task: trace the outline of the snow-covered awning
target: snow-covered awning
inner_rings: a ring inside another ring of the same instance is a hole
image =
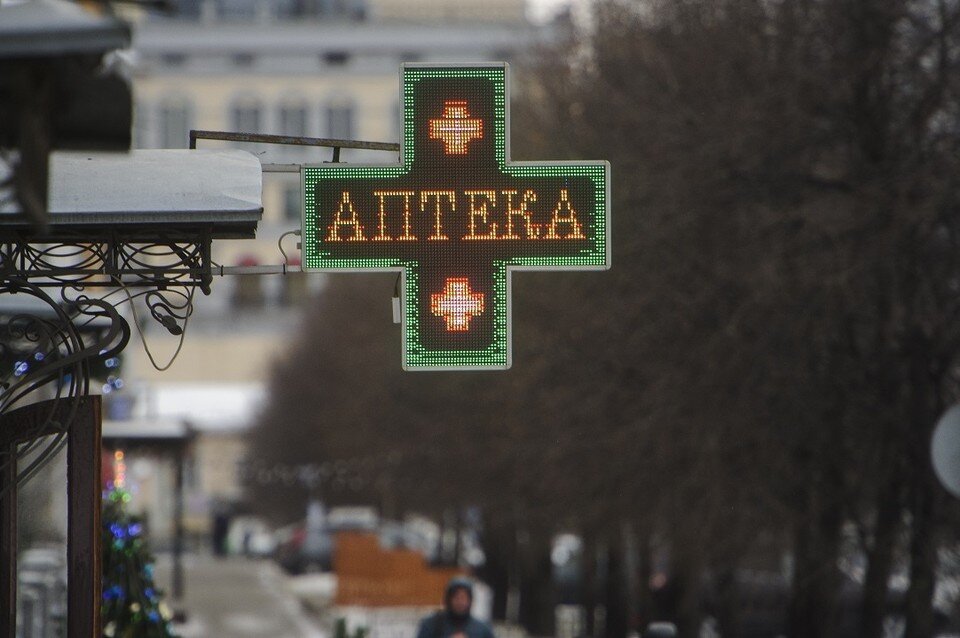
[[[0,4],[0,58],[6,59],[29,58],[43,58],[56,56],[101,53],[127,46],[130,41],[130,28],[112,15],[85,10],[82,6],[63,0],[9,0]]]
[[[175,441],[184,440],[191,437],[193,432],[185,422],[176,420],[164,419],[136,419],[138,420],[120,421],[105,420],[102,425],[102,438],[108,440],[143,441],[147,440],[162,441]]]
[[[185,233],[201,229],[213,239],[253,238],[262,213],[262,170],[259,160],[249,152],[238,150],[196,150],[162,149],[112,153],[57,152],[51,155],[49,189],[49,226],[44,235],[52,238],[68,235],[75,239],[94,237],[105,231],[119,232],[125,241],[151,242],[158,234],[174,229]],[[30,235],[39,231],[17,213],[15,202],[0,203],[0,235],[12,230]]]
[[[266,388],[260,383],[172,383],[156,384],[138,389],[128,386],[128,391],[136,393],[136,405],[131,416],[136,421],[175,421],[188,423],[193,430],[205,433],[217,432],[226,433],[243,431],[252,425],[266,398]]]

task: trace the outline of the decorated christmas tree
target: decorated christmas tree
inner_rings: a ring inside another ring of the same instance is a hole
[[[110,638],[166,638],[174,635],[169,625],[170,611],[161,600],[161,592],[154,586],[153,559],[143,534],[144,529],[141,521],[127,512],[126,505],[131,499],[130,493],[124,489],[123,473],[121,469],[108,487],[104,498],[102,515],[103,599],[101,611],[104,635]],[[122,452],[117,452],[117,459],[122,469]]]

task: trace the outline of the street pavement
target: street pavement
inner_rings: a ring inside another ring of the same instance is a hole
[[[297,600],[289,592],[283,575],[273,562],[265,560],[250,560],[234,557],[220,559],[204,554],[186,554],[183,559],[185,586],[183,601],[179,604],[172,599],[172,562],[169,555],[159,555],[155,568],[156,584],[166,592],[165,600],[172,609],[186,611],[186,622],[173,625],[176,633],[184,638],[202,637],[241,638],[269,636],[275,638],[326,638],[326,633],[320,630],[315,621],[308,617]]]

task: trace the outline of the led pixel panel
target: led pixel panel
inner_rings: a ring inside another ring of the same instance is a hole
[[[513,270],[606,269],[610,267],[609,166],[605,161],[510,162],[509,156],[509,114],[508,65],[502,63],[469,66],[403,65],[401,69],[402,131],[400,165],[323,164],[303,167],[304,210],[302,232],[303,268],[318,271],[400,271],[402,275],[403,367],[409,370],[466,369],[505,369],[511,365],[510,281]]]

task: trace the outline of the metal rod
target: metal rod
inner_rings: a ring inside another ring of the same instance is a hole
[[[303,273],[302,267],[298,265],[284,265],[243,266],[223,266],[214,268],[211,274],[220,276],[231,275],[282,275],[296,273]]]
[[[297,136],[202,130],[191,130],[189,134],[190,149],[196,149],[196,143],[198,139],[241,142],[323,147],[391,151],[399,152],[401,144],[383,142],[363,141]]]
[[[204,271],[200,277],[200,289],[206,295],[210,295],[210,285],[212,282],[212,276],[210,272],[211,266],[211,252],[212,238],[208,235],[202,238],[203,240],[200,245],[200,260],[201,266]]]
[[[174,535],[173,558],[173,579],[172,596],[176,605],[182,605],[184,592],[184,577],[182,560],[184,541],[184,526],[183,522],[184,512],[184,456],[186,452],[186,445],[180,445],[176,451],[175,464],[174,511]]]
[[[175,270],[176,275],[184,277],[188,276],[205,277],[221,277],[229,275],[277,275],[300,274],[305,273],[300,265],[290,265],[279,264],[275,265],[251,266],[223,266],[184,268]],[[203,286],[203,281],[187,280],[175,280],[137,279],[125,278],[124,285],[129,287],[154,286],[176,287]],[[75,282],[89,288],[114,288],[118,286],[115,281],[105,279],[101,281],[81,281]],[[33,281],[34,277],[28,276],[32,284],[41,287],[62,287],[71,283],[52,279],[45,281]],[[50,276],[40,273],[34,278],[47,278]],[[131,273],[122,273],[124,277]]]

